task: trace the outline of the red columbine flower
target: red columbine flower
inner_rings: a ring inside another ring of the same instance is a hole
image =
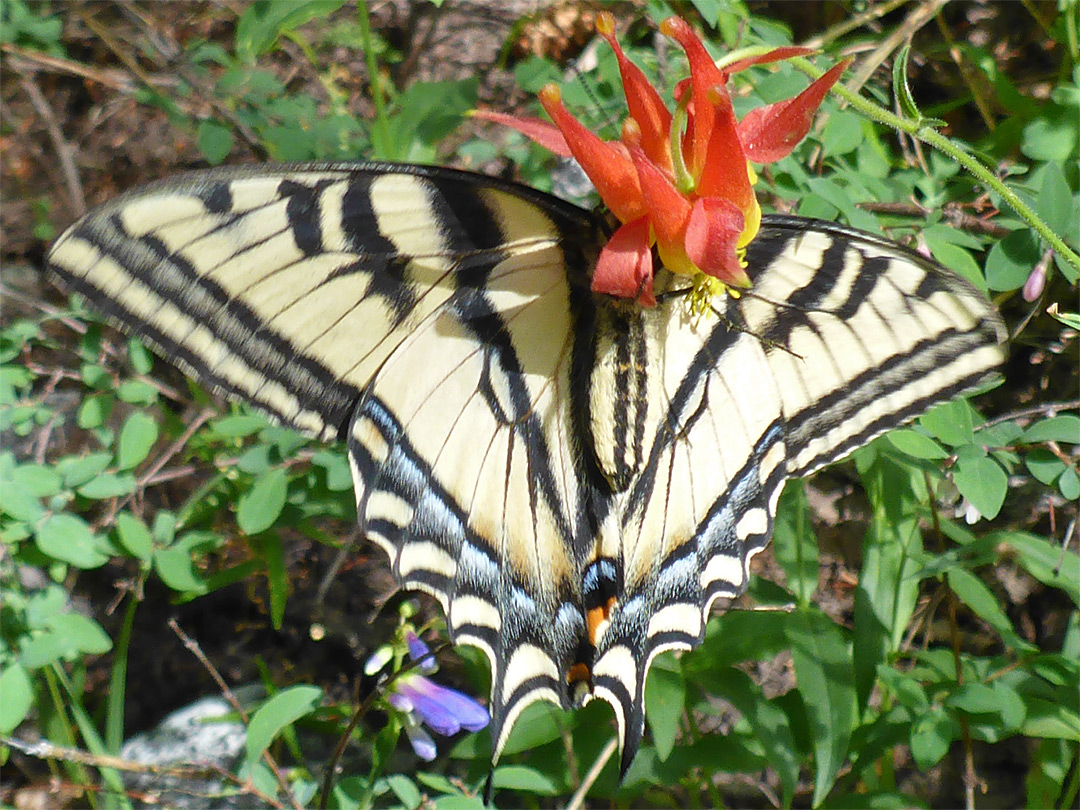
[[[640,69],[626,57],[614,35],[614,19],[608,12],[598,15],[597,30],[615,51],[630,115],[623,125],[621,141],[606,142],[589,131],[566,110],[554,83],[543,88],[538,99],[555,124],[483,111],[481,117],[514,127],[555,153],[576,158],[606,204],[621,224],[602,250],[592,281],[592,291],[633,299],[647,306],[653,306],[653,246],[667,270],[692,277],[696,286],[711,292],[751,286],[742,256],[759,229],[761,212],[752,188],[756,176],[749,162],[770,163],[785,157],[808,132],[814,113],[849,61],[838,64],[794,98],[750,111],[741,121],[737,121],[726,85],[731,74],[752,66],[812,53],[809,48],[783,47],[718,67],[689,25],[682,19],[671,17],[660,26],[661,32],[677,41],[686,52],[692,76],[676,88],[677,109],[672,115]]]

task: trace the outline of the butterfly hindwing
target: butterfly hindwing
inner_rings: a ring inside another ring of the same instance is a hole
[[[565,673],[581,636],[580,569],[572,538],[580,529],[581,489],[567,402],[572,344],[571,297],[589,294],[568,284],[565,231],[546,213],[497,190],[477,188],[471,223],[475,231],[478,217],[489,220],[490,244],[463,241],[438,247],[439,255],[465,257],[456,267],[457,287],[441,311],[424,320],[388,357],[365,392],[352,427],[350,445],[361,525],[387,552],[400,583],[433,593],[442,603],[454,641],[478,646],[489,656],[493,677],[491,711],[496,755],[519,712],[534,699],[545,699],[567,706]],[[434,232],[428,242],[437,245],[440,235]]]

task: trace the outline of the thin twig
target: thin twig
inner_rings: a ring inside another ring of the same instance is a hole
[[[52,109],[29,73],[22,73],[19,78],[20,85],[37,113],[42,119],[59,160],[68,194],[73,210],[77,217],[86,212],[86,200],[72,156],[72,150],[63,135]]]
[[[579,786],[566,806],[566,810],[580,810],[583,806],[586,794],[596,781],[605,766],[617,750],[618,738],[612,737],[592,765]]]
[[[59,746],[44,740],[29,742],[14,737],[0,737],[0,745],[13,748],[28,756],[35,758],[73,762],[97,768],[108,768],[126,772],[185,778],[194,778],[223,775],[222,769],[210,764],[188,765],[166,765],[140,762],[106,754],[95,754],[79,749]]]
[[[868,23],[881,18],[908,1],[909,0],[888,0],[888,2],[873,5],[865,11],[855,15],[831,27],[822,33],[803,41],[802,46],[818,50],[846,34]]]
[[[183,631],[175,618],[170,618],[166,623],[180,639],[184,645],[200,662],[216,683],[222,695],[238,715],[245,727],[249,724],[248,714],[234,693],[214,666],[201,649],[200,645]],[[280,770],[269,751],[265,749],[262,753],[262,759],[269,769],[294,810],[304,810]],[[278,802],[274,802],[277,807],[282,805]]]
[[[942,17],[938,15],[936,20],[938,28],[948,46],[949,54],[957,68],[961,79],[970,91],[977,110],[983,121],[988,131],[993,132],[996,128],[996,123],[985,90],[985,75],[978,72],[971,64],[969,60],[959,46]]]
[[[1011,230],[991,221],[964,211],[959,203],[951,202],[945,204],[941,210],[947,222],[953,227],[958,229],[1000,238],[1010,234]],[[932,210],[915,202],[878,202],[868,201],[856,203],[856,207],[870,212],[896,216],[913,217],[926,217]]]
[[[8,56],[8,66],[19,73],[32,69],[44,70],[53,73],[72,75],[89,80],[128,94],[135,92],[137,86],[124,71],[117,68],[96,69],[79,62],[27,49],[8,43],[2,43],[0,47],[0,51]],[[154,80],[155,86],[166,84],[173,86],[177,83],[171,78],[159,77]]]
[[[1004,422],[1015,420],[1023,420],[1031,417],[1047,415],[1052,416],[1061,411],[1075,410],[1080,409],[1080,399],[1043,403],[1026,408],[1013,411],[988,419],[985,423],[973,427],[974,431],[983,430]]]
[[[191,764],[166,764],[145,763],[105,754],[95,754],[75,748],[59,746],[44,740],[29,742],[13,737],[0,737],[0,745],[14,749],[29,757],[49,761],[64,761],[101,769],[109,769],[137,774],[145,774],[178,780],[191,780],[217,778],[235,786],[246,793],[269,805],[273,802],[273,797],[266,795],[252,783],[245,783],[226,769],[213,763]],[[221,798],[221,792],[205,792],[177,786],[168,789],[196,797]],[[149,805],[152,793],[126,790],[127,795],[134,798],[143,797]],[[92,785],[79,785],[81,790],[91,791],[103,789]]]
[[[156,459],[146,472],[142,473],[135,482],[134,492],[114,502],[108,512],[95,522],[96,528],[100,529],[112,526],[119,511],[127,506],[135,497],[135,493],[142,491],[158,472],[167,464],[170,459],[183,449],[188,441],[200,427],[217,412],[212,408],[206,408],[200,411],[179,437],[167,447],[165,451]]]
[[[933,18],[949,0],[927,0],[911,11],[903,22],[890,34],[866,57],[862,60],[851,79],[845,83],[845,87],[853,93],[858,93],[866,82],[870,79],[880,66],[886,62],[891,54],[914,35],[917,31],[930,22]]]

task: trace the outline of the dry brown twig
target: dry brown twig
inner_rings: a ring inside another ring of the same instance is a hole
[[[218,686],[220,692],[240,718],[245,727],[249,724],[249,717],[239,700],[213,664],[201,649],[200,645],[183,631],[175,618],[170,618],[167,623],[184,645],[200,662]],[[293,810],[304,810],[269,751],[264,750],[261,758],[270,770]],[[255,789],[254,785],[249,778],[246,784]],[[274,801],[274,806],[281,807],[281,803]]]
[[[37,113],[45,124],[47,133],[59,160],[65,184],[73,209],[78,217],[86,212],[86,200],[73,157],[74,150],[68,143],[61,130],[54,113],[30,73],[20,73],[19,83]]]

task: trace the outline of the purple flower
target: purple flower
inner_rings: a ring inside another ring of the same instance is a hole
[[[389,686],[386,698],[390,705],[404,716],[406,734],[417,756],[426,761],[434,759],[437,753],[435,742],[422,726],[426,726],[440,735],[451,736],[462,730],[477,731],[485,727],[490,720],[487,710],[469,696],[435,682],[426,676],[436,671],[437,667],[429,647],[408,627],[404,635],[410,660],[420,662],[416,668],[396,678]],[[368,661],[365,670],[372,674],[389,662],[388,645],[376,652]]]
[[[421,722],[437,733],[446,736],[454,735],[463,729],[477,731],[485,727],[489,721],[488,713],[484,707],[468,696],[448,687],[442,686],[422,675],[412,672],[402,676],[392,685],[388,700],[396,708],[407,713],[414,712]]]

